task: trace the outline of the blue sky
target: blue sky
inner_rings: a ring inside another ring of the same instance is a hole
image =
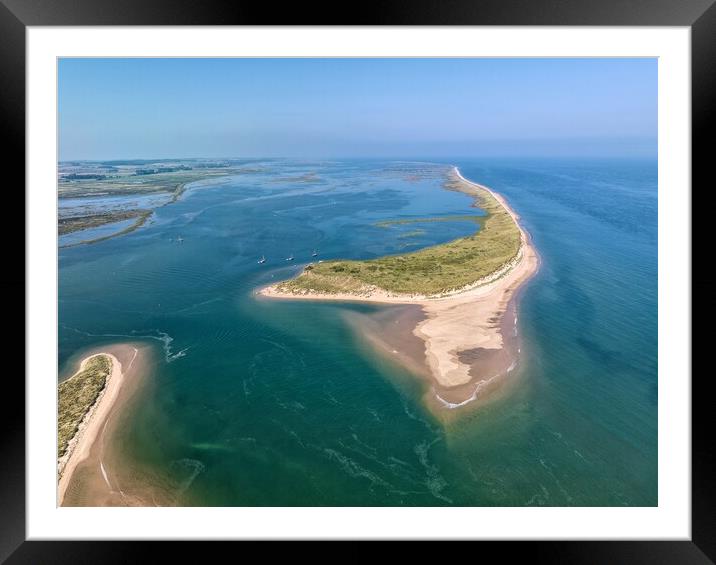
[[[199,157],[529,157],[550,156],[631,157],[656,156],[657,124],[657,59],[60,59],[58,71],[60,160],[89,159]]]

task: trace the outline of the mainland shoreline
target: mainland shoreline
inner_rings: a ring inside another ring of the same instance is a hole
[[[459,289],[437,295],[405,294],[393,293],[374,287],[361,292],[351,293],[288,292],[279,290],[276,284],[259,289],[256,294],[271,299],[365,302],[388,304],[413,304],[422,307],[424,317],[411,332],[424,342],[425,354],[421,361],[429,368],[435,407],[457,408],[476,400],[485,389],[515,368],[520,350],[517,340],[517,315],[516,298],[519,290],[539,269],[539,259],[527,233],[519,222],[519,217],[500,194],[485,186],[466,179],[455,166],[451,173],[465,186],[458,190],[472,196],[478,196],[474,189],[486,191],[495,198],[513,220],[520,232],[520,247],[515,257],[489,275]]]

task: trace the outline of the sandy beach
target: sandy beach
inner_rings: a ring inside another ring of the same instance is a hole
[[[539,260],[527,234],[519,223],[519,217],[501,195],[484,186],[465,179],[455,166],[454,172],[462,182],[491,193],[513,218],[521,233],[521,246],[515,259],[490,275],[458,290],[436,296],[394,294],[378,288],[369,288],[360,294],[327,294],[313,293],[295,294],[278,291],[274,285],[260,289],[257,294],[265,297],[281,299],[331,300],[393,304],[416,304],[421,306],[426,317],[414,327],[413,334],[424,342],[425,355],[422,361],[429,367],[435,397],[441,405],[447,408],[456,408],[477,398],[481,390],[499,377],[511,371],[516,365],[519,347],[513,347],[514,351],[507,351],[508,342],[517,335],[517,319],[516,306],[511,307],[517,290],[538,271]],[[513,315],[507,319],[505,315],[509,309]]]
[[[83,370],[91,358],[100,355],[106,355],[112,361],[112,368],[102,391],[83,419],[76,434],[70,442],[66,453],[58,462],[58,506],[66,505],[66,496],[73,487],[77,491],[78,469],[86,466],[92,459],[92,455],[103,437],[111,414],[118,408],[129,378],[137,379],[134,369],[139,364],[140,348],[133,345],[122,344],[105,347],[102,351],[91,354],[83,359],[75,375]],[[101,475],[103,481],[110,490],[114,490],[106,467],[100,456],[94,468],[94,475]],[[119,358],[123,358],[124,364]]]

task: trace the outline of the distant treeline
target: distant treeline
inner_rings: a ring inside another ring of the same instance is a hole
[[[103,180],[107,178],[107,176],[103,174],[85,173],[73,173],[62,176],[62,178],[68,180]]]
[[[118,160],[102,161],[98,164],[109,166],[134,165],[144,165],[156,163],[157,161],[156,159],[152,160],[142,159],[136,159],[132,160]]]
[[[184,170],[192,170],[192,167],[182,165],[174,167],[165,167],[149,168],[139,169],[135,170],[135,175],[148,175],[161,173],[174,172]]]
[[[178,159],[139,159],[117,160],[94,161],[90,160],[84,161],[60,161],[60,164],[67,166],[79,166],[90,165],[99,168],[113,170],[117,170],[116,166],[150,166],[157,165],[161,163],[190,163],[196,168],[222,168],[230,166],[232,164],[243,164],[258,160],[254,159],[233,159],[209,160],[184,158]]]
[[[195,168],[200,169],[225,168],[229,166],[227,163],[200,163],[195,165]]]

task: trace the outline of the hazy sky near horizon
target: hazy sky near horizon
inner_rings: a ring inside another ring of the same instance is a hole
[[[91,59],[60,59],[58,66],[59,130],[59,160],[195,157],[535,157],[540,156],[657,157],[657,59],[649,59],[113,59]]]

